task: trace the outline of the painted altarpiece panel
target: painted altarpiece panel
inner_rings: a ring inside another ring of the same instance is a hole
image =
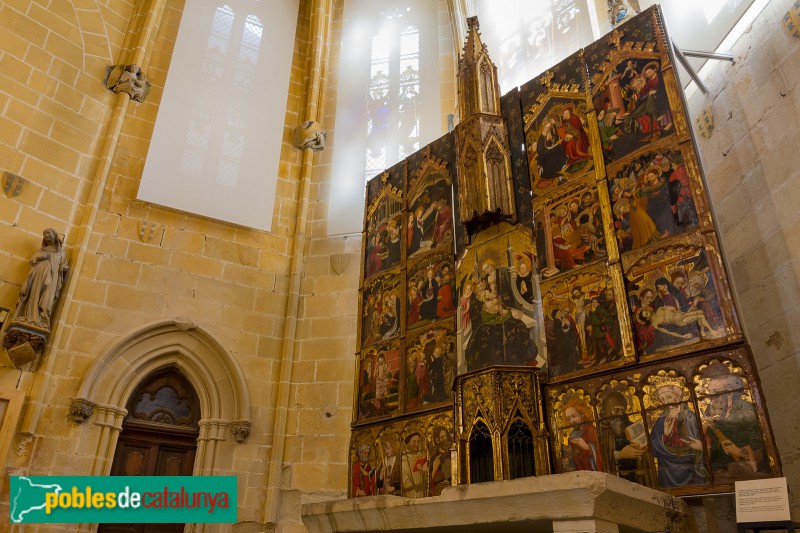
[[[637,351],[641,360],[650,360],[709,348],[738,341],[742,336],[714,233],[703,234],[695,232],[673,238],[654,248],[650,247],[623,255],[622,259]]]
[[[594,170],[599,160],[595,154],[599,141],[596,137],[596,126],[586,90],[587,84],[583,53],[579,51],[541,75],[520,87],[521,102],[524,114],[524,122],[531,186],[534,198]]]
[[[604,163],[610,164],[663,138],[677,135],[679,142],[688,139],[689,135],[684,107],[659,12],[654,7],[584,49],[591,87],[591,96],[596,116]]]
[[[354,430],[351,434],[351,443],[349,455],[348,484],[348,494],[350,498],[377,495],[377,456],[375,443],[378,426],[372,427]]]
[[[738,480],[761,479],[774,476],[773,461],[762,429],[766,424],[761,423],[756,401],[757,390],[751,386],[750,374],[741,363],[723,353],[699,365],[692,377],[697,398],[701,423],[704,432],[712,477],[716,484],[731,484]]]
[[[620,252],[624,253],[697,229],[708,231],[714,229],[697,162],[690,143],[678,145],[673,138],[660,141],[647,149],[624,157],[608,168],[608,178],[613,217],[614,231]]]
[[[427,438],[428,455],[430,459],[429,474],[429,496],[439,496],[445,488],[451,486],[453,477],[452,450],[454,441],[453,432],[453,420],[452,413],[448,412],[436,415],[432,417],[426,432]]]
[[[446,444],[449,456],[454,428],[452,410],[448,409],[356,428],[352,430],[349,457],[349,471],[348,496],[353,497],[377,494],[397,495],[412,498],[426,497],[450,485],[453,471],[450,456],[446,459],[441,450]]]
[[[620,266],[597,264],[542,283],[544,318],[547,347],[550,380],[562,380],[636,362]]]
[[[427,251],[432,250],[452,252],[454,232],[453,221],[452,188],[453,181],[446,161],[430,153],[430,146],[423,150],[424,156],[417,166],[409,165],[407,205],[407,234],[406,243],[407,255],[409,259]]]
[[[401,356],[403,352],[400,340],[396,340],[391,342],[374,346],[363,350],[359,357],[358,388],[358,413],[357,422],[363,422],[372,419],[383,418],[400,412],[401,376]]]
[[[458,307],[457,320],[459,364],[459,374],[493,365],[521,365],[541,368],[545,366],[543,319],[537,278],[533,268],[537,260],[530,231],[522,227],[499,224],[482,232],[467,249],[457,266]]]
[[[675,370],[669,369],[661,369],[645,377],[641,386],[646,418],[649,430],[651,451],[655,461],[657,487],[663,489],[674,489],[709,485],[711,480],[709,475],[697,410],[691,398],[691,393],[685,377]]]
[[[405,174],[405,162],[402,162],[372,179],[367,186],[367,195],[365,211],[365,232],[363,238],[364,257],[363,264],[363,279],[368,279],[400,264],[405,250],[405,228],[403,212],[403,190]]]
[[[608,192],[604,181],[596,182],[590,175],[559,187],[546,195],[534,200],[534,210],[537,229],[536,235],[540,274],[543,280],[600,261],[615,263],[619,259],[615,241],[606,238],[612,231]]]
[[[408,300],[406,326],[409,331],[442,320],[448,319],[452,320],[456,313],[454,281],[453,256],[449,250],[443,253],[434,252],[415,257],[409,264],[407,268],[407,283],[406,292]]]
[[[452,323],[435,325],[409,333],[406,340],[405,387],[405,407],[408,411],[452,401],[452,389],[456,366],[456,339]]]
[[[597,465],[593,448],[591,457],[581,442],[570,438],[574,430],[591,423],[597,431],[602,470],[639,483],[677,495],[728,492],[733,490],[735,481],[780,476],[779,459],[766,416],[751,355],[746,345],[731,349],[690,356],[619,371],[610,375],[587,378],[567,384],[548,386],[546,395],[557,472]],[[582,451],[587,461],[575,463],[574,454]],[[594,431],[587,429],[584,443],[591,444]],[[576,409],[567,411],[569,404]]]
[[[389,423],[383,426],[379,426],[375,429],[378,433],[375,445],[378,456],[376,483],[377,494],[384,495],[401,495],[401,439],[396,424]]]
[[[650,449],[642,413],[641,401],[636,394],[640,375],[634,373],[631,379],[612,379],[600,386],[595,396],[597,411],[604,471],[645,486],[655,487]]]
[[[404,316],[403,276],[399,268],[380,275],[366,282],[361,292],[361,298],[359,332],[362,348],[384,341],[398,337],[403,330],[402,320]]]
[[[550,422],[554,437],[554,447],[555,463],[557,472],[567,472],[580,470],[597,471],[604,471],[603,456],[600,447],[599,436],[596,419],[590,396],[583,389],[569,387],[564,392],[550,391],[550,402],[553,407],[550,411]]]

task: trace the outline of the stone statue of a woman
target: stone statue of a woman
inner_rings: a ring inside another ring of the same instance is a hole
[[[30,261],[32,268],[20,292],[19,302],[16,307],[12,321],[29,324],[49,331],[51,315],[53,308],[66,278],[68,266],[60,237],[53,228],[44,229],[41,247],[34,255]]]

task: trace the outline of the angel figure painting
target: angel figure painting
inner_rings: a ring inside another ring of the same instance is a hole
[[[456,341],[451,327],[433,327],[413,336],[409,336],[406,341],[406,353],[405,400],[406,409],[415,409],[426,405],[450,401],[455,373]]]
[[[550,376],[556,378],[564,377],[605,366],[615,366],[633,358],[626,346],[623,323],[627,323],[626,310],[618,295],[621,290],[602,266],[543,284],[543,304]]]
[[[391,414],[399,408],[400,370],[400,346],[398,341],[365,350],[360,356],[359,389],[359,421]]]
[[[653,456],[656,461],[658,487],[663,488],[677,488],[709,484],[710,478],[706,465],[702,434],[696,413],[683,377],[672,371],[661,370],[647,377],[643,386],[648,421],[650,428],[650,442]]]
[[[535,214],[537,225],[537,248],[543,260],[540,266],[540,273],[544,279],[601,260],[605,260],[608,256],[601,208],[596,187],[591,185],[575,187],[536,203]]]
[[[402,290],[399,276],[395,273],[390,273],[377,277],[362,290],[361,324],[361,346],[364,347],[399,336],[401,331],[401,320]]]
[[[690,177],[682,155],[679,150],[663,149],[648,152],[627,163],[610,177],[609,183],[614,222],[614,230],[621,252],[626,252],[696,228],[699,223],[698,214],[693,196]]]
[[[465,365],[464,370],[470,371],[493,365],[524,365],[542,368],[546,364],[541,341],[542,333],[541,306],[538,290],[538,281],[530,269],[535,260],[530,235],[520,227],[470,246],[458,267],[458,342],[460,359]]]
[[[581,470],[595,471],[600,472],[604,471],[604,464],[598,429],[595,423],[594,411],[589,401],[589,397],[580,390],[574,391],[570,390],[564,394],[553,404],[553,423],[558,429],[558,447],[557,451],[558,463],[557,467],[560,472],[567,472]]]
[[[639,261],[628,273],[628,296],[637,350],[644,356],[695,344],[705,340],[723,339],[727,335],[724,317],[706,251],[701,248],[669,248],[665,254],[656,254],[662,260],[647,265],[647,260]]]
[[[436,254],[422,258],[415,266],[409,266],[407,278],[407,329],[413,329],[427,325],[433,322],[454,317],[456,313],[454,282],[454,276],[451,257],[446,254]]]
[[[526,138],[528,149],[529,166],[531,170],[534,191],[565,183],[569,180],[593,169],[593,157],[586,119],[586,104],[579,100],[563,98],[552,98],[527,129]]]
[[[703,435],[709,451],[709,457],[713,478],[716,483],[731,483],[737,480],[756,479],[772,477],[769,456],[758,420],[752,395],[749,389],[749,381],[742,368],[729,360],[714,359],[701,366],[694,378]]]
[[[661,76],[660,61],[651,59],[630,57],[617,63],[602,80],[593,96],[594,105],[597,110],[600,135],[604,158],[607,163],[618,160],[646,145],[673,134],[675,129],[666,90]]]

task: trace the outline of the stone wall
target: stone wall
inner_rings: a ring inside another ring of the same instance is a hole
[[[245,443],[236,445],[232,432],[225,431],[215,472],[239,476],[239,520],[259,523],[264,506],[274,418],[277,373],[283,342],[292,243],[296,230],[301,153],[290,144],[306,98],[304,80],[309,34],[308,22],[298,24],[272,229],[269,234],[160,207],[135,200],[183,7],[183,0],[55,2],[5,1],[0,9],[0,159],[0,171],[10,171],[30,181],[18,197],[10,199],[0,193],[0,307],[13,308],[44,228],[53,227],[65,235],[72,271],[63,292],[49,351],[27,373],[14,369],[1,349],[0,385],[25,390],[27,398],[19,431],[4,468],[10,474],[87,474],[103,459],[96,443],[85,441],[93,420],[80,427],[68,419],[68,407],[89,367],[122,339],[157,321],[174,320],[193,323],[216,339],[243,370],[250,396],[253,430]],[[143,71],[154,84],[148,100],[142,104],[108,91],[102,84],[107,65],[126,63],[137,51],[134,43],[152,29],[152,40],[144,39]],[[140,221],[155,224],[155,233],[148,243],[139,239]],[[156,26],[144,29],[145,19],[163,7],[163,14]],[[302,2],[301,17],[309,18],[308,2]]]
[[[753,349],[784,472],[788,479],[795,519],[800,515],[800,425],[796,422],[800,401],[795,388],[800,373],[800,198],[800,39],[791,36],[781,21],[791,2],[772,0],[731,50],[737,62],[714,62],[700,73],[710,92],[707,98],[697,91],[689,101],[690,114],[694,116],[711,101],[713,105],[714,131],[710,138],[697,137],[710,195],[747,337]]]

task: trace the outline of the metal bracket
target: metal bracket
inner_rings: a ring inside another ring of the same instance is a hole
[[[708,90],[705,86],[692,66],[688,62],[687,57],[695,57],[707,59],[724,60],[735,64],[735,58],[730,54],[689,50],[681,50],[673,41],[672,43],[676,58],[687,71],[691,78],[697,85],[699,89],[704,95],[708,95]]]

